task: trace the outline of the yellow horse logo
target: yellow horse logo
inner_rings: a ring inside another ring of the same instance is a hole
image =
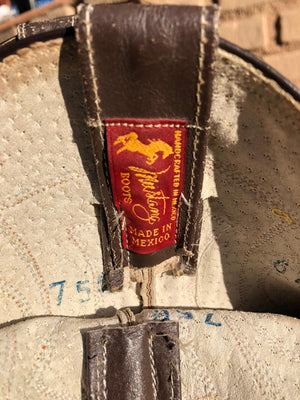
[[[157,153],[162,152],[162,158],[164,159],[168,157],[169,155],[173,154],[172,147],[163,141],[159,139],[155,140],[148,139],[149,144],[143,144],[139,139],[137,133],[131,132],[125,135],[120,136],[115,140],[114,145],[122,144],[123,146],[117,150],[117,155],[125,150],[132,152],[137,152],[147,157],[146,164],[152,165],[158,158]]]

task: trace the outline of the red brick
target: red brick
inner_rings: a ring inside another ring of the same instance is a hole
[[[300,71],[299,67],[300,63],[300,49],[288,52],[283,52],[267,56],[264,57],[264,61],[269,64],[292,82],[296,84],[300,82]]]
[[[258,5],[263,4],[267,2],[270,2],[270,0],[219,0],[219,3],[222,9],[227,10],[241,9],[253,6],[254,5]]]
[[[285,11],[281,13],[280,18],[281,16],[281,38],[282,42],[285,42],[300,41],[300,9],[291,9]]]
[[[254,49],[265,48],[267,44],[267,23],[264,15],[259,14],[251,17],[232,21],[221,22],[220,29],[220,36],[238,45],[243,48],[248,49]]]

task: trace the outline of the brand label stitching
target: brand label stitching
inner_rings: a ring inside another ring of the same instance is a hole
[[[150,120],[120,120],[110,119],[105,121],[110,175],[115,206],[121,215],[120,219],[123,248],[139,254],[146,254],[154,252],[168,246],[176,244],[178,214],[181,203],[179,199],[183,189],[185,166],[185,161],[187,126],[186,121]]]

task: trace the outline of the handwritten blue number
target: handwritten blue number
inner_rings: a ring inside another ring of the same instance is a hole
[[[60,306],[62,301],[63,293],[64,289],[64,285],[66,281],[64,279],[63,281],[55,282],[54,282],[49,285],[51,289],[52,288],[53,288],[59,285],[60,285],[59,293],[58,296],[57,301],[58,299],[57,305]]]
[[[213,313],[208,313],[205,320],[205,323],[211,325],[219,327],[221,326],[221,323],[216,323],[212,321],[211,320],[213,316]]]
[[[193,315],[189,312],[184,312],[180,310],[176,310],[180,315],[179,319],[182,319],[183,318],[187,320],[192,319],[193,319]]]
[[[87,296],[87,298],[85,299],[80,299],[81,304],[82,303],[86,302],[90,300],[90,295],[91,289],[86,286],[82,286],[89,283],[89,280],[84,280],[86,281],[77,281],[76,285],[77,291],[78,293],[85,292],[86,292]]]
[[[153,314],[153,319],[156,320],[164,321],[168,321],[170,318],[168,310],[155,310]]]

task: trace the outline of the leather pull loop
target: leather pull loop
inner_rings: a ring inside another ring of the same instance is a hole
[[[131,3],[114,5],[80,5],[77,31],[88,115],[106,219],[107,235],[110,250],[103,249],[106,279],[111,291],[122,289],[123,267],[141,268],[154,266],[174,256],[178,256],[181,260],[178,267],[182,273],[193,274],[196,270],[201,227],[202,209],[201,193],[206,149],[206,136],[211,101],[214,55],[217,44],[216,28],[218,13],[216,7],[170,6],[149,6]],[[179,134],[182,146],[176,154],[176,138]],[[124,194],[119,187],[123,178],[128,182],[124,187]],[[180,166],[176,169],[175,159],[180,153]],[[125,163],[114,166],[122,156]],[[132,206],[123,208],[130,201]],[[182,177],[177,178],[179,169]],[[104,237],[102,243],[108,241]]]
[[[131,325],[135,324],[135,317],[133,313],[130,308],[127,308],[123,310],[118,310],[116,313],[117,317],[118,317],[121,324],[124,325],[128,324]]]
[[[117,327],[107,327],[87,332],[85,337],[86,347],[86,357],[85,361],[86,371],[86,377],[84,398],[93,399],[118,400],[130,400],[134,399],[147,400],[164,400],[168,399],[181,400],[180,371],[178,336],[178,322],[150,322],[133,326]]]

